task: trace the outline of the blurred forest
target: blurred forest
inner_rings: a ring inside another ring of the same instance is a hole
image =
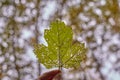
[[[0,80],[36,80],[37,78],[41,73],[41,66],[39,62],[31,57],[33,54],[33,45],[36,44],[41,43],[45,43],[45,41],[43,37],[43,33],[45,28],[49,28],[49,23],[54,20],[59,19],[63,21],[73,29],[74,35],[74,42],[80,41],[81,42],[85,42],[88,49],[87,56],[87,61],[82,64],[81,64],[79,72],[80,73],[79,78],[78,80],[120,80],[120,0],[0,0]]]

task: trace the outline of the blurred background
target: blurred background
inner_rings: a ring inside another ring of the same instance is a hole
[[[44,36],[44,29],[49,28],[49,26],[50,22],[59,19],[65,22],[65,24],[71,27],[72,27],[74,34],[74,41],[76,41],[85,42],[88,49],[86,62],[81,65],[79,71],[80,75],[78,80],[120,80],[120,0],[0,0],[0,80],[36,80],[39,75],[40,75],[42,70],[40,64],[37,60],[33,52],[33,45],[36,44],[41,43],[46,44],[46,43],[43,36]]]

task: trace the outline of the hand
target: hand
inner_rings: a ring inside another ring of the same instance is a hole
[[[53,71],[46,72],[40,76],[38,80],[60,80],[60,75],[61,71],[59,70],[51,70]]]

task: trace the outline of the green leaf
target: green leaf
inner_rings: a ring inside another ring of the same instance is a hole
[[[78,43],[72,44],[73,33],[71,27],[66,26],[63,22],[59,21],[54,21],[56,22],[52,22],[50,26],[50,29],[46,29],[44,33],[44,37],[48,45],[49,46],[44,46],[46,45],[40,44],[35,46],[34,52],[36,55],[39,61],[44,64],[47,68],[55,67],[59,67],[59,69],[62,67],[68,68],[71,67],[78,67],[80,66],[80,62],[85,59],[85,54],[86,50],[84,44],[82,43]]]

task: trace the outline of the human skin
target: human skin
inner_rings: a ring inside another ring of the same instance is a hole
[[[46,72],[41,75],[38,80],[60,80],[60,74],[59,76],[57,75],[61,73],[61,71],[59,70],[51,70],[53,71]]]

